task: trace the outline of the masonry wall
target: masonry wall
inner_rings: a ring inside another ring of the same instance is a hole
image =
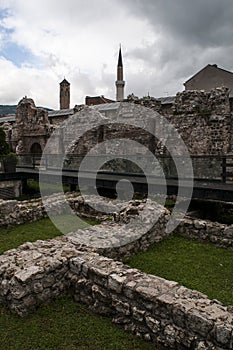
[[[200,155],[221,156],[231,154],[233,145],[232,132],[233,134],[233,128],[229,90],[226,88],[216,88],[209,92],[201,91],[186,91],[177,94],[169,108],[165,111],[164,106],[159,99],[147,97],[140,99],[134,96],[129,96],[127,102],[122,103],[113,111],[111,116],[106,115],[112,123],[108,125],[108,119],[102,118],[99,112],[85,108],[78,114],[73,119],[74,128],[78,126],[81,133],[88,125],[93,125],[93,121],[100,122],[104,124],[102,128],[96,128],[84,133],[80,141],[73,145],[70,149],[70,153],[79,154],[84,154],[98,143],[112,139],[128,139],[137,141],[153,153],[161,155],[169,155],[166,145],[166,131],[163,130],[162,119],[159,119],[157,112],[172,125],[174,126],[179,134],[182,138],[191,156]],[[169,133],[169,142],[177,147],[177,134]],[[71,135],[65,135],[64,144],[71,143],[74,138],[72,126],[71,129]],[[133,108],[132,103],[148,108],[148,110]],[[128,124],[132,121],[133,126],[136,121],[138,128],[123,124],[126,119]],[[136,148],[131,154],[141,153]],[[119,150],[120,155],[124,149],[123,145]],[[151,133],[146,131],[146,129],[151,131]],[[176,150],[178,155],[180,150]],[[157,138],[152,135],[156,134]],[[70,126],[72,122],[70,118]],[[103,149],[103,153],[107,150]],[[154,113],[150,112],[152,109]]]
[[[130,268],[121,263],[87,250],[79,245],[74,245],[64,237],[47,241],[38,241],[34,243],[26,243],[17,249],[9,251],[0,257],[0,301],[22,316],[34,310],[40,305],[59,295],[71,294],[75,301],[87,304],[94,311],[112,318],[113,322],[120,325],[137,336],[172,349],[215,350],[232,349],[232,325],[233,317],[232,308],[224,306],[216,300],[210,300],[203,294],[186,288],[173,281],[168,281],[161,278],[143,273],[139,270]]]
[[[114,206],[111,201],[107,200],[102,205],[103,211],[112,208],[112,222],[104,222],[100,225],[85,229],[85,237],[102,237],[113,245],[99,246],[94,244],[86,245],[82,242],[83,231],[79,230],[48,241],[27,242],[16,249],[11,250],[0,256],[0,302],[7,305],[22,317],[57,296],[67,294],[72,295],[75,301],[86,303],[96,312],[111,317],[114,323],[121,325],[126,330],[138,336],[170,349],[217,350],[232,349],[233,341],[233,311],[232,306],[226,307],[216,300],[210,300],[205,294],[183,287],[176,282],[143,273],[137,269],[133,269],[114,259],[121,259],[141,250],[145,250],[153,243],[166,238],[165,228],[169,217],[169,212],[161,206],[155,203],[149,203],[147,210],[142,217],[142,222],[153,222],[150,231],[136,238],[134,235],[138,228],[134,226],[125,233],[126,225],[136,217],[140,216],[146,201],[131,201],[127,207]],[[184,217],[176,231],[186,236],[203,240],[231,249],[233,241],[233,225],[229,226],[202,220]],[[42,203],[38,200],[33,201],[26,201],[21,204],[14,201],[1,201],[0,206],[6,210],[1,218],[1,225],[6,224],[8,215],[14,204],[14,215],[9,223],[19,224],[25,221],[27,216],[34,221],[43,214]],[[97,199],[91,196],[84,201],[82,197],[71,193],[66,197],[77,212],[83,212],[83,216],[93,216],[94,212],[88,204],[95,203]],[[56,214],[61,213],[62,203],[60,195],[48,196],[48,201]],[[122,245],[122,237],[127,235],[127,244]],[[104,220],[104,215],[100,212],[100,218]],[[154,222],[155,214],[158,220]],[[117,237],[119,241],[116,245]]]
[[[185,217],[181,222],[177,228],[176,233],[188,238],[197,239],[201,241],[211,243],[221,247],[229,248],[233,249],[233,225],[219,224],[221,223],[214,222],[207,220],[202,220],[189,217]]]
[[[161,149],[159,148],[158,141],[144,132],[143,123],[144,117],[139,115],[131,115],[131,110],[130,103],[134,103],[148,108],[167,118],[170,123],[174,125],[186,144],[191,155],[224,155],[231,154],[233,147],[233,142],[232,135],[233,131],[232,118],[232,99],[229,98],[229,89],[222,87],[211,90],[209,93],[202,90],[191,90],[178,93],[174,98],[170,99],[168,104],[164,104],[163,99],[158,99],[151,97],[138,98],[131,94],[125,102],[120,104],[120,115],[124,111],[126,118],[139,121],[142,128],[140,134],[135,129],[128,130],[124,127],[105,127],[104,130],[92,130],[85,138],[80,141],[79,148],[72,143],[75,138],[75,134],[72,129],[62,140],[62,135],[60,135],[61,141],[51,147],[51,152],[55,153],[64,152],[63,146],[71,144],[71,148],[67,151],[76,151],[80,154],[84,154],[94,145],[99,142],[109,139],[110,136],[125,137],[136,139],[140,142],[145,145],[153,152],[161,154]],[[19,154],[30,153],[30,148],[33,143],[39,143],[43,149],[54,128],[67,118],[67,116],[59,117],[54,117],[50,124],[46,112],[35,108],[34,103],[31,99],[23,99],[19,104],[17,110],[17,115],[15,124],[10,132],[11,136],[10,142],[14,149],[18,143]],[[93,113],[88,113],[88,108],[82,106],[74,110],[74,112],[81,111],[80,113],[69,117],[74,119],[73,127],[82,131],[83,127],[89,123],[89,120],[100,121],[100,113],[95,109],[89,109]],[[107,111],[104,116],[121,124],[124,120],[124,114],[119,117],[118,112]],[[151,130],[153,134],[156,123],[156,116],[151,125]],[[129,113],[124,103],[128,104]]]
[[[11,200],[0,200],[0,226],[13,226],[23,224],[28,222],[32,222],[37,221],[48,216],[47,212],[45,209],[41,197],[37,199],[27,200],[23,201]],[[68,202],[73,209],[79,213],[82,217],[87,218],[93,218],[102,220],[105,218],[104,214],[98,213],[88,205],[88,201],[85,201],[83,197],[78,195],[74,193],[70,193],[65,197]],[[64,209],[64,199],[63,194],[55,194],[46,198],[47,206],[52,214],[59,215],[63,213]]]
[[[79,302],[83,302],[91,306],[94,311],[111,317],[114,323],[122,325],[127,330],[147,340],[151,340],[156,344],[165,346],[169,349],[230,349],[232,345],[232,312],[218,302],[209,300],[206,296],[199,292],[190,290],[172,281],[168,281],[158,277],[144,274],[137,270],[123,265],[118,262],[95,255],[84,254],[70,260],[70,277],[72,278],[74,299]]]
[[[191,155],[225,155],[231,152],[233,147],[232,140],[232,122],[231,105],[229,97],[229,90],[225,87],[213,89],[209,92],[202,90],[196,90],[184,91],[177,94],[169,108],[165,111],[159,99],[146,97],[140,99],[134,96],[130,95],[128,101],[153,109],[166,117],[169,122],[174,125],[184,141]]]
[[[74,211],[82,218],[94,218],[103,223],[106,222],[103,227],[99,225],[94,228],[96,236],[101,235],[98,231],[105,230],[110,237],[121,233],[123,225],[128,223],[132,219],[143,211],[148,204],[147,202],[138,200],[130,201],[128,205],[121,208],[121,204],[114,205],[111,200],[105,199],[105,203],[102,206],[102,212],[99,212],[94,209],[97,204],[100,208],[98,197],[92,196],[84,197],[75,193],[66,194],[66,200]],[[109,249],[99,248],[99,253],[108,255],[113,258],[118,257],[126,257],[127,253],[132,254],[140,249],[145,250],[148,246],[154,242],[158,242],[166,237],[165,228],[170,216],[170,212],[155,202],[149,202],[149,208],[143,213],[144,217],[141,221],[153,222],[156,211],[157,219],[154,226],[152,226],[149,232],[134,242],[133,230],[128,232],[128,236],[132,231],[131,248],[129,246]],[[215,244],[222,247],[233,248],[233,225],[229,225],[195,218],[186,216],[180,222],[175,232],[184,236],[198,239]],[[35,199],[27,201],[7,200],[0,200],[0,226],[13,226],[22,224],[28,222],[33,222],[48,216],[41,199]],[[57,194],[48,197],[47,204],[50,212],[56,215],[62,214],[64,209],[63,204],[63,195]],[[75,235],[69,234],[71,240]]]

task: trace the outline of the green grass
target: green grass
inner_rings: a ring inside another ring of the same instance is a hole
[[[0,308],[0,349],[9,350],[105,350],[155,350],[155,347],[150,343],[137,339],[132,335],[125,332],[120,328],[112,324],[110,319],[108,318],[93,314],[86,306],[75,303],[68,297],[64,297],[58,299],[47,305],[42,306],[33,314],[23,319],[16,315],[12,314],[5,308]]]
[[[17,316],[4,307],[0,307],[0,349],[9,350],[85,350],[151,350],[156,348],[153,345],[144,341],[137,339],[133,336],[125,332],[120,328],[112,324],[110,319],[93,314],[86,306],[75,303],[68,297],[63,297],[58,299],[47,305],[40,307],[35,313],[24,318]],[[16,247],[22,243],[28,241],[34,241],[38,239],[46,239],[55,237],[61,234],[59,230],[55,227],[49,219],[44,219],[34,223],[29,223],[11,228],[0,228],[0,251],[3,252],[8,249]],[[58,217],[61,225],[62,223],[68,232],[75,227],[77,230],[77,221],[72,217],[63,216]],[[98,222],[88,220],[88,224],[80,221],[79,229],[91,224],[95,224]]]
[[[94,314],[85,306],[75,303],[68,297],[63,297],[39,308],[34,314],[22,319],[5,308],[0,306],[0,349],[9,350],[54,350],[100,350],[132,350],[146,350],[155,349],[154,345],[135,338],[116,326],[112,325],[110,319]],[[146,252],[138,254],[124,261],[129,265],[140,269],[145,272],[166,278],[170,280],[175,280],[189,288],[196,289],[206,294],[211,298],[215,298],[226,304],[233,304],[233,277],[232,273],[233,261],[233,252],[210,245],[191,240],[178,236],[172,236],[166,240],[153,246]],[[0,228],[0,252],[16,247],[26,241],[33,241],[37,239],[47,239],[62,234],[52,223],[49,219],[44,219],[34,223],[30,223],[11,228]],[[77,230],[77,222],[70,217],[62,216],[59,219],[69,233],[75,226]],[[82,220],[80,228],[85,226]]]
[[[32,242],[38,240],[46,240],[63,234],[62,233],[67,233],[82,228],[88,227],[90,225],[94,225],[99,223],[93,220],[82,220],[75,216],[71,215],[61,215],[56,217],[56,221],[60,224],[58,226],[62,228],[62,232],[56,227],[54,225],[49,218],[46,218],[32,223],[28,223],[14,227],[0,228],[0,254],[10,249],[17,247],[23,243],[28,241]]]
[[[216,247],[212,245],[203,243],[178,236],[172,236],[158,244],[151,246],[147,252],[139,253],[125,261],[129,265],[150,274],[156,275],[167,279],[176,281],[189,288],[197,290],[206,294],[212,299],[217,299],[227,305],[233,305],[233,251],[228,250]]]

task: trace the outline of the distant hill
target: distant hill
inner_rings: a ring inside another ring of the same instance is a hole
[[[17,105],[0,105],[0,115],[15,114]]]
[[[17,105],[0,105],[0,116],[3,115],[11,114],[15,114],[16,112]],[[38,108],[42,108],[48,111],[52,111],[53,110],[46,107],[40,107]]]

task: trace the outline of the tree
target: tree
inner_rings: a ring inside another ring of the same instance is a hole
[[[8,143],[6,141],[6,135],[3,129],[4,128],[0,128],[0,157],[4,155],[7,155],[10,151],[10,149]]]

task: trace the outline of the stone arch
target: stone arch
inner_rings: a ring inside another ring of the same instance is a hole
[[[40,144],[41,143],[35,142],[31,145],[30,150],[30,154],[40,156],[42,155],[42,148]]]
[[[40,163],[42,155],[42,148],[40,144],[41,143],[35,142],[31,145],[30,150],[31,160],[33,167],[36,167],[40,165]]]

